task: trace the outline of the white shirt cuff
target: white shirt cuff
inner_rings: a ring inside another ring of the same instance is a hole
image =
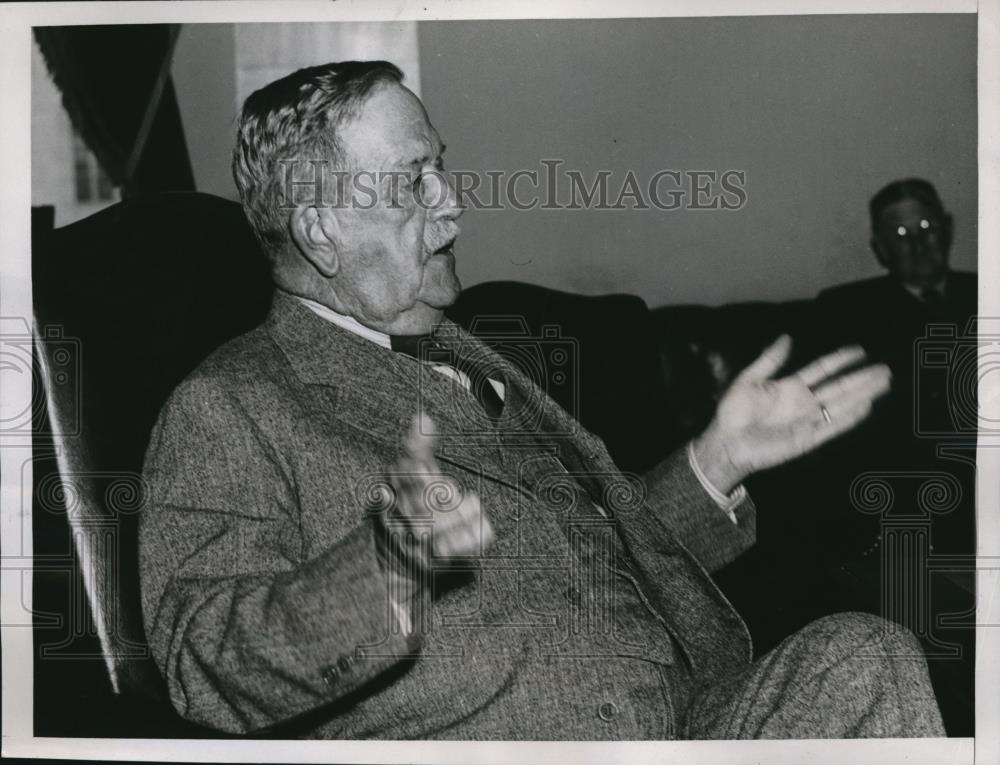
[[[696,459],[693,441],[688,443],[687,451],[689,464],[693,472],[704,489],[721,510],[723,510],[734,524],[738,523],[734,510],[746,497],[747,493],[743,484],[738,485],[728,496],[712,484],[705,475]]]

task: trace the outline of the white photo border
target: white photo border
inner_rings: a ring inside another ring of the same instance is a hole
[[[189,2],[9,3],[0,8],[0,167],[4,168],[0,188],[0,316],[32,317],[30,238],[30,82],[31,26],[44,25],[301,21],[579,18],[931,13],[978,13],[979,169],[979,315],[1000,316],[1000,165],[1000,46],[1000,0],[890,0],[873,7],[871,0],[808,2],[801,0],[692,0],[661,3],[644,0],[545,2],[525,0],[456,0],[300,2]],[[413,742],[83,739],[33,737],[32,630],[16,626],[23,597],[30,605],[30,577],[12,576],[31,558],[30,518],[21,517],[21,480],[30,483],[31,473],[20,468],[32,443],[6,437],[0,440],[2,578],[0,584],[2,639],[2,753],[5,757],[234,762],[353,762],[502,763],[538,759],[628,764],[650,762],[809,763],[989,763],[1000,762],[1000,629],[979,627],[976,657],[976,739],[840,741],[660,742],[591,743],[571,742]],[[979,556],[995,561],[994,568],[980,565],[977,586],[980,625],[1000,625],[1000,447],[979,441],[977,479]],[[0,390],[0,414],[27,410],[31,399],[31,379]],[[979,393],[983,417],[1000,421],[1000,384],[986,376]]]

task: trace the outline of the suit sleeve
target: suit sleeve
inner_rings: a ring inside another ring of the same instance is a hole
[[[731,509],[736,519],[736,524],[707,492],[689,465],[686,447],[673,453],[643,476],[647,491],[647,502],[659,520],[698,560],[707,571],[714,572],[731,562],[753,545],[756,540],[756,510],[749,496]]]
[[[150,495],[140,523],[140,558],[144,619],[153,654],[165,678],[173,706],[188,720],[229,732],[246,733],[293,719],[304,712],[346,699],[417,651],[419,637],[400,634],[387,597],[388,584],[376,553],[374,527],[364,520],[320,555],[304,560],[294,481],[282,457],[236,400],[210,381],[194,379],[181,386],[162,413],[147,451],[145,474]],[[362,508],[341,509],[363,518]]]

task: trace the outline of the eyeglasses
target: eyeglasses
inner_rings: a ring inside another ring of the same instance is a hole
[[[922,238],[938,235],[942,229],[941,223],[923,217],[915,227],[909,228],[901,224],[898,225],[893,232],[896,239],[900,241],[913,241],[919,237]]]

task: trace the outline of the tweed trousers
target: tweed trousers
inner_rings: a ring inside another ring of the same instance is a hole
[[[902,627],[872,615],[852,612],[828,616],[814,621],[731,678],[707,688],[688,689],[683,719],[678,721],[681,737],[692,739],[737,739],[943,737],[945,732],[931,685],[922,649],[916,638]],[[675,686],[675,697],[684,690]]]

